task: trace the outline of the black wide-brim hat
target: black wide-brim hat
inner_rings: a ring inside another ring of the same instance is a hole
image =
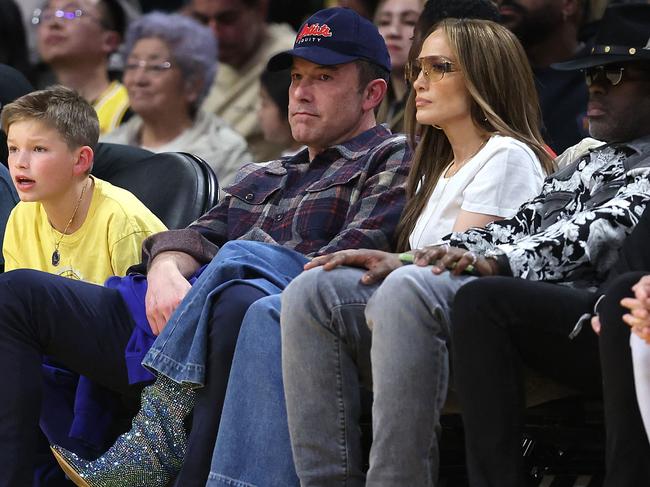
[[[551,66],[559,70],[575,70],[614,63],[634,61],[650,60],[650,4],[621,4],[607,8],[600,23],[596,34],[595,43],[589,54],[561,63],[556,63]]]

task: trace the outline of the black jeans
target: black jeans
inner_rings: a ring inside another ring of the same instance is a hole
[[[38,421],[40,413],[42,379],[41,356],[47,354],[69,369],[85,376],[109,389],[132,398],[139,397],[142,387],[129,385],[124,355],[125,348],[135,325],[119,293],[114,290],[33,270],[19,270],[0,275],[0,369],[5,371],[2,377],[4,399],[0,403],[0,487],[31,486],[38,441]],[[205,485],[209,469],[233,354],[242,318],[250,304],[265,294],[248,285],[235,285],[226,289],[220,296],[211,318],[210,344],[206,387],[198,391],[185,464],[176,485]]]
[[[463,416],[465,432],[468,474],[472,487],[520,487],[526,484],[523,469],[521,445],[525,403],[522,376],[522,364],[559,382],[598,394],[601,381],[599,367],[597,336],[586,322],[584,329],[572,340],[569,336],[580,316],[591,311],[595,294],[557,285],[505,277],[484,277],[466,284],[457,292],[452,312],[452,343],[453,373]]]
[[[185,460],[175,483],[176,487],[204,487],[209,475],[213,451],[216,439],[233,357],[242,320],[249,306],[266,294],[254,287],[246,284],[234,284],[225,289],[217,299],[210,322],[209,344],[205,387],[197,389],[196,402],[193,413],[192,426],[189,436]]]
[[[1,380],[3,398],[0,404],[0,487],[31,486],[37,445],[42,388],[41,356],[47,354],[66,367],[85,376],[111,390],[124,395],[138,397],[141,388],[129,385],[123,352],[135,325],[119,293],[114,290],[33,270],[17,270],[0,275],[0,368],[3,372]]]
[[[610,285],[598,309],[602,327],[599,341],[603,383],[604,406],[606,430],[606,473],[605,486],[612,487],[650,486],[650,448],[640,414],[636,398],[630,347],[630,329],[622,320],[622,316],[627,310],[620,305],[620,299],[633,295],[631,288],[647,271],[625,273],[620,276]]]

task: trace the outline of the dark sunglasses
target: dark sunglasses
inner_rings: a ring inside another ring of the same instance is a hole
[[[599,77],[603,77],[612,86],[616,86],[621,82],[625,68],[620,66],[612,65],[604,65],[583,69],[587,86],[591,86]]]

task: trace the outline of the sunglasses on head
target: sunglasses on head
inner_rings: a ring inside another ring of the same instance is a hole
[[[421,72],[425,79],[430,82],[435,82],[439,81],[444,77],[445,73],[459,71],[451,61],[439,56],[424,56],[408,62],[405,68],[405,74],[406,80],[413,84]]]

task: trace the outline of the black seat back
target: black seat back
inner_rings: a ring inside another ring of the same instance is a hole
[[[193,154],[172,152],[154,154],[137,148],[112,144],[99,144],[93,174],[115,185],[128,190],[138,197],[169,229],[183,228],[205,213],[217,203],[219,189],[216,175],[206,162]]]

